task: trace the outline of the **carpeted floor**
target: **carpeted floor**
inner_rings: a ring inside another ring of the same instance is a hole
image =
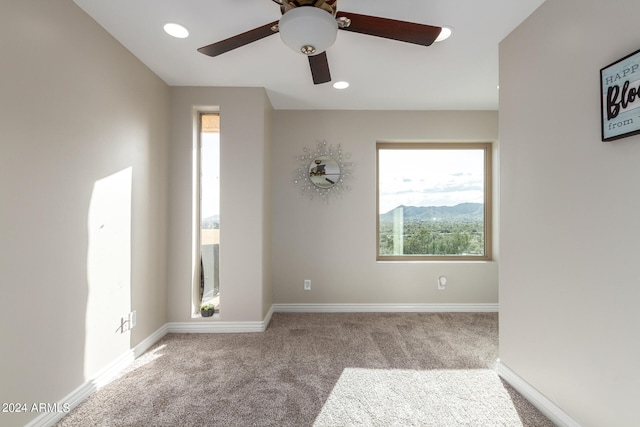
[[[353,426],[508,426],[545,427],[554,425],[492,371],[497,358],[498,316],[494,313],[339,313],[309,314],[275,313],[265,333],[229,334],[168,334],[115,380],[90,397],[61,420],[59,426]]]

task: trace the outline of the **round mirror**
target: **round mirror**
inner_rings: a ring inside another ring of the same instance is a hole
[[[310,163],[309,168],[309,179],[316,187],[323,188],[328,188],[337,184],[340,178],[340,167],[337,161],[329,156],[319,156]]]

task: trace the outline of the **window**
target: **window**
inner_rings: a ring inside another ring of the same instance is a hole
[[[197,183],[198,187],[198,219],[197,223],[198,231],[197,236],[199,240],[199,261],[196,265],[199,274],[195,275],[198,281],[197,287],[196,307],[206,304],[214,304],[216,311],[219,311],[219,259],[220,225],[220,129],[219,113],[201,113],[200,118],[200,128],[199,139]]]
[[[491,157],[491,143],[377,143],[377,257],[378,261],[439,260],[491,260]]]

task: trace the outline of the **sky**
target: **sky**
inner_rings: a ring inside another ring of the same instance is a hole
[[[201,217],[204,218],[220,214],[220,210],[219,163],[219,133],[201,133],[201,184],[202,188],[201,211]]]
[[[400,205],[411,206],[454,206],[463,202],[484,203],[484,153],[482,149],[472,150],[451,150],[379,149],[379,168],[380,214],[386,213]]]

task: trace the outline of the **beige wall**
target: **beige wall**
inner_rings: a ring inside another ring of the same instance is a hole
[[[376,262],[376,240],[375,216],[376,196],[375,145],[378,140],[429,141],[481,141],[497,143],[497,112],[337,111],[275,111],[273,135],[273,303],[382,303],[405,304],[446,303],[498,303],[497,262]],[[300,187],[293,182],[299,164],[295,157],[302,154],[305,147],[316,149],[317,140],[335,145],[341,144],[345,153],[350,153],[355,166],[350,190],[326,203],[301,194]],[[447,291],[437,291],[437,279],[441,274],[448,277]],[[312,280],[312,291],[303,291],[303,279]],[[494,252],[497,261],[497,247]]]
[[[537,11],[500,44],[501,218],[500,305],[500,360],[583,426],[629,426],[638,424],[637,404],[640,386],[640,344],[638,329],[640,318],[637,303],[640,298],[640,230],[638,226],[640,169],[640,135],[609,143],[600,142],[600,122],[599,69],[638,49],[638,21],[640,2],[629,0],[610,2],[571,0],[547,0]]]
[[[2,2],[0,17],[0,147],[0,282],[1,402],[54,403],[84,383],[88,379],[166,323],[166,280],[169,88],[69,0],[23,0]],[[138,327],[124,334],[116,333],[121,317],[136,309]],[[1,413],[0,425],[22,425],[39,414],[14,415]]]
[[[263,88],[227,88],[173,87],[171,102],[172,106],[170,168],[170,227],[168,313],[170,321],[196,321],[215,322],[215,319],[192,319],[192,313],[197,309],[191,297],[193,266],[193,166],[194,122],[197,112],[214,108],[220,111],[221,172],[220,281],[220,321],[262,321],[271,305],[270,264],[270,231],[268,227],[270,211],[270,173],[268,161],[270,154],[270,105]]]

